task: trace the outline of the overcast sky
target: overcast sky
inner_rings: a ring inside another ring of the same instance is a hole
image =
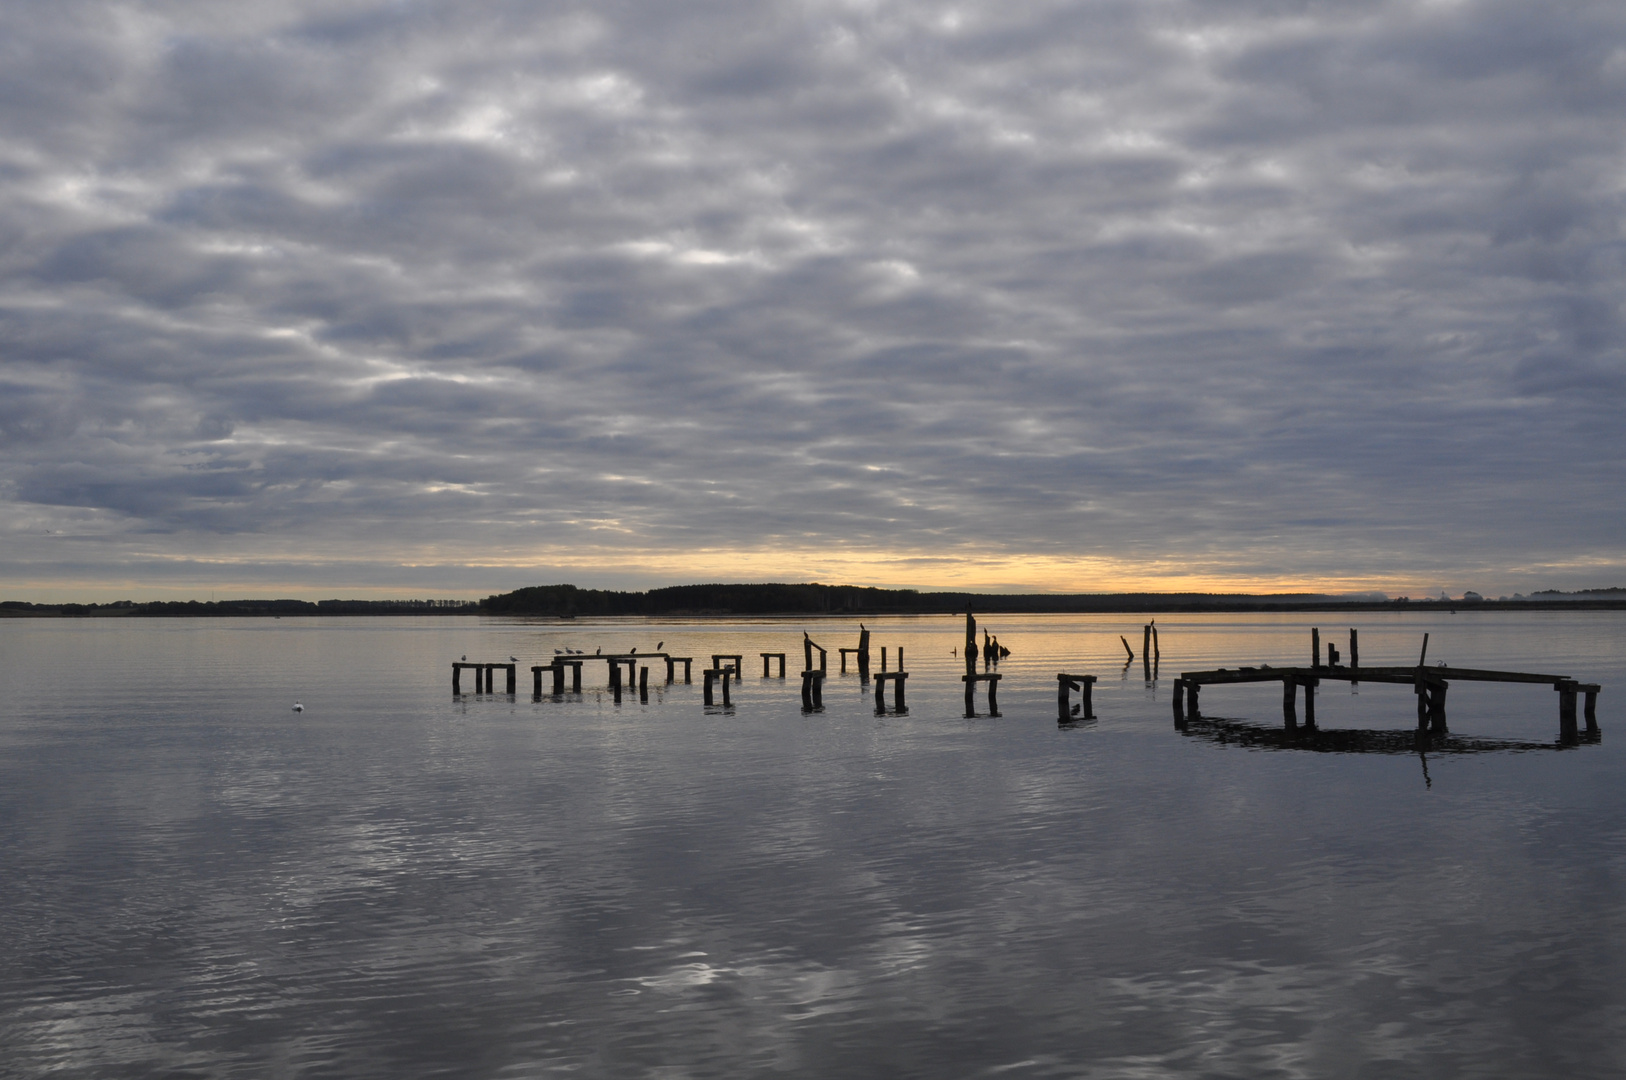
[[[560,3],[7,0],[0,26],[0,599],[478,594],[549,582],[629,589],[694,581],[780,580],[1021,590],[1290,589],[1424,593],[1625,585],[1626,3],[1171,0],[935,4],[672,0]]]

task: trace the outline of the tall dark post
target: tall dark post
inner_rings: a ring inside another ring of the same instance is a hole
[[[455,696],[461,693],[460,683],[461,677],[461,666],[454,662],[453,667],[452,689]]]
[[[1349,636],[1350,668],[1359,668],[1358,633],[1355,628],[1351,628]]]
[[[1184,705],[1185,691],[1185,681],[1181,678],[1175,678],[1173,685],[1173,718],[1177,729],[1184,730],[1186,726]]]
[[[1154,662],[1154,666],[1160,662],[1160,650],[1158,633],[1154,619],[1151,625],[1153,658]]]
[[[1305,727],[1309,729],[1316,729],[1315,700],[1316,688],[1318,681],[1313,675],[1305,681]]]
[[[881,652],[881,670],[883,673],[888,671],[888,647],[882,647]]]
[[[861,685],[868,685],[870,677],[870,660],[869,651],[870,633],[864,625],[860,623],[860,634],[858,650],[858,663]]]
[[[1144,679],[1151,681],[1151,650],[1152,628],[1150,624],[1146,624],[1143,628],[1143,648],[1142,652]]]
[[[1297,684],[1291,679],[1283,679],[1283,704],[1284,726],[1287,730],[1297,730],[1296,698],[1297,690]]]
[[[1319,633],[1319,628],[1312,628],[1312,670],[1318,670],[1321,665],[1321,653]]]
[[[813,670],[813,663],[812,659],[813,651],[813,645],[808,635],[804,630],[804,671],[809,671]]]
[[[968,610],[966,617],[965,642],[963,651],[967,674],[974,674],[976,670],[976,656],[977,652],[976,635],[977,624],[973,614]]]
[[[649,668],[646,666],[639,669],[638,683],[640,700],[642,702],[647,703],[648,699],[648,678]]]

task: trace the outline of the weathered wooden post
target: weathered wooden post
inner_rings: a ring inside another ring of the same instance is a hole
[[[542,696],[542,673],[544,668],[540,666],[533,666],[531,670],[533,674],[533,696],[539,698]]]
[[[1160,663],[1160,651],[1158,631],[1154,619],[1151,624],[1154,668]]]
[[[1321,654],[1319,632],[1319,628],[1312,628],[1312,670],[1318,670],[1321,665]]]
[[[517,664],[511,663],[506,666],[506,693],[513,696],[517,691]]]
[[[461,665],[455,662],[452,664],[452,687],[454,695],[459,695],[461,691],[460,683],[461,679]]]
[[[715,681],[719,674],[718,669],[710,668],[702,670],[703,684],[703,704],[709,707],[714,705],[714,695],[713,690]]]
[[[904,670],[904,648],[900,645],[897,650],[897,670],[901,672]]]
[[[1200,683],[1188,680],[1186,684],[1186,693],[1187,697],[1186,712],[1187,718],[1193,720],[1203,719],[1200,710]]]
[[[1358,632],[1356,628],[1350,628],[1349,638],[1350,667],[1358,669],[1360,665],[1358,647]]]
[[[1445,705],[1449,683],[1442,681],[1433,681],[1430,686],[1429,701],[1429,717],[1431,734],[1444,735],[1448,734]]]
[[[906,712],[905,685],[908,675],[901,670],[901,647],[900,650],[900,669],[894,681],[894,711],[899,713]]]
[[[1134,656],[1133,650],[1128,644],[1126,638],[1122,635],[1120,635],[1120,640],[1126,651],[1128,658],[1126,663],[1132,663]]]
[[[861,622],[859,643],[857,657],[861,685],[868,685],[870,677],[870,633]]]
[[[648,698],[648,678],[649,668],[646,666],[639,668],[638,684],[640,701],[647,704]]]
[[[965,640],[963,653],[968,675],[975,672],[976,654],[976,621],[972,613],[968,610],[966,617]]]
[[[975,718],[975,689],[976,683],[974,675],[969,674],[964,677],[965,687],[965,718]]]
[[[1602,686],[1598,684],[1583,684],[1579,688],[1584,694],[1584,714],[1586,730],[1589,734],[1597,734],[1599,730],[1596,718],[1596,700]]]
[[[1143,647],[1142,654],[1144,678],[1148,681],[1152,679],[1151,664],[1151,644],[1152,628],[1150,624],[1146,624],[1143,628]]]
[[[994,675],[988,679],[988,704],[990,717],[998,717],[1002,715],[999,711],[997,701],[997,692],[1000,676]]]
[[[1172,710],[1176,729],[1185,730],[1186,722],[1184,703],[1185,699],[1185,679],[1176,677],[1173,684]]]
[[[1578,731],[1576,701],[1578,683],[1571,679],[1555,684],[1554,688],[1559,694],[1560,739],[1567,741],[1574,741],[1578,739]]]
[[[621,668],[619,662],[611,661],[609,668],[609,686],[612,692],[614,703],[620,704],[622,693]]]
[[[888,671],[888,648],[883,646],[881,650],[881,666],[880,670],[884,673]]]
[[[1293,679],[1283,679],[1283,706],[1284,728],[1288,730],[1296,730],[1298,726],[1296,706],[1297,684]]]
[[[1070,691],[1076,684],[1072,683],[1067,675],[1058,673],[1058,721],[1067,721],[1071,719],[1070,710]]]
[[[802,682],[801,691],[803,712],[811,712],[813,708],[811,692],[811,686],[814,673],[810,670],[805,670],[802,674]]]
[[[1313,674],[1304,680],[1305,707],[1304,728],[1312,730],[1316,728],[1315,701],[1316,691],[1319,681]]]

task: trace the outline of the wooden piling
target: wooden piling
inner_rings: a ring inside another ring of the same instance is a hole
[[[1296,730],[1298,725],[1296,707],[1297,685],[1294,679],[1283,679],[1283,708],[1284,728],[1288,730]]]
[[[462,668],[460,664],[454,662],[452,666],[452,687],[454,695],[459,695],[461,692],[461,674]]]
[[[639,669],[638,683],[640,702],[648,703],[648,678],[649,668],[645,666]]]
[[[517,691],[517,664],[509,663],[506,668],[506,693],[513,696]]]
[[[1200,684],[1194,681],[1186,681],[1186,695],[1187,699],[1186,710],[1187,719],[1198,720],[1202,719],[1200,708]]]
[[[1122,635],[1120,635],[1120,640],[1124,647],[1128,656],[1128,662],[1132,662],[1135,657],[1132,649],[1128,644],[1126,638]]]
[[[1355,668],[1359,668],[1360,664],[1359,660],[1358,643],[1358,632],[1355,628],[1351,628],[1349,634],[1350,667]]]
[[[1304,680],[1304,696],[1305,700],[1304,719],[1304,725],[1306,729],[1316,729],[1316,723],[1315,700],[1318,681],[1313,675]]]
[[[776,659],[778,663],[778,678],[782,679],[786,678],[786,654],[782,652],[777,653],[763,652],[761,656],[763,661],[763,678],[770,678],[770,661]]]
[[[1559,694],[1560,738],[1566,741],[1575,741],[1578,737],[1577,710],[1577,690],[1578,684],[1574,681],[1565,681],[1555,685],[1555,689]]]
[[[1311,665],[1312,669],[1318,669],[1321,665],[1321,654],[1319,632],[1319,628],[1312,628],[1312,661]]]
[[[860,623],[860,634],[857,657],[861,685],[867,685],[870,677],[870,633],[864,625]]]
[[[1149,681],[1151,677],[1151,642],[1152,628],[1150,624],[1146,624],[1143,628],[1143,644],[1142,655],[1144,674],[1145,679]]]
[[[1599,732],[1596,716],[1596,698],[1602,687],[1596,684],[1586,684],[1579,687],[1584,693],[1584,715],[1586,731],[1590,734],[1595,734]]]
[[[1173,717],[1176,727],[1183,730],[1185,726],[1185,711],[1184,707],[1185,695],[1185,679],[1176,677],[1173,684],[1173,690],[1172,705]]]

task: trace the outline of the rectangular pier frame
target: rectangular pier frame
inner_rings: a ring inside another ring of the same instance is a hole
[[[476,682],[474,694],[493,693],[492,686],[494,670],[501,669],[506,672],[506,693],[515,694],[517,689],[517,663],[478,663],[462,661],[452,663],[452,687],[454,695],[461,695],[461,674],[464,669],[473,669]]]
[[[782,679],[786,678],[786,653],[762,652],[760,655],[763,661],[763,678],[770,678],[770,659],[777,659],[778,665],[778,678]]]
[[[735,668],[726,666],[702,670],[703,682],[703,701],[706,706],[714,706],[714,699],[713,688],[716,683],[721,682],[722,704],[726,707],[731,706],[730,693],[730,682],[735,673]]]
[[[1058,673],[1058,722],[1070,722],[1074,719],[1071,710],[1071,693],[1075,690],[1080,691],[1080,715],[1077,719],[1086,720],[1095,720],[1092,703],[1092,688],[1097,680],[1097,676]]]
[[[727,667],[732,668],[734,680],[739,681],[743,676],[743,670],[742,666],[743,654],[712,654],[712,668],[717,669]],[[732,664],[725,665],[721,662],[725,660],[732,661]]]
[[[976,686],[980,681],[987,684],[988,717],[1001,717],[997,703],[997,685],[1002,676],[997,673],[969,673],[961,677],[965,687],[965,718],[975,718],[975,694]]]
[[[905,697],[905,683],[908,677],[907,672],[880,672],[874,676],[875,688],[875,707],[877,716],[885,715],[884,688],[889,681],[893,684],[893,711],[900,714],[907,712]]]
[[[803,713],[809,713],[815,711],[822,711],[823,707],[822,696],[822,684],[825,677],[825,671],[810,669],[802,672],[802,683],[801,692]]]
[[[679,663],[683,665],[684,674],[683,683],[692,684],[691,673],[692,657],[678,657],[667,655],[665,659],[666,667],[666,684],[672,684],[675,680],[675,664]]]

